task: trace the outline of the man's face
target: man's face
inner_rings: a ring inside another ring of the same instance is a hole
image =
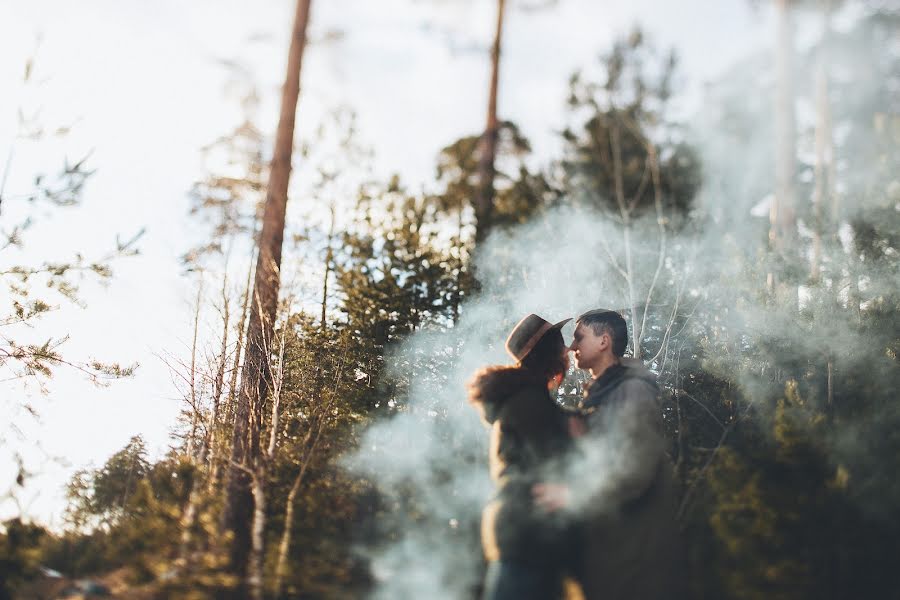
[[[611,343],[610,337],[606,332],[597,337],[592,328],[579,323],[576,327],[572,344],[569,349],[575,354],[576,366],[582,369],[589,369],[597,364],[599,358],[603,352]]]

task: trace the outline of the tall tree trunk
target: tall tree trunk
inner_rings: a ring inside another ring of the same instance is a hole
[[[284,519],[284,526],[280,542],[275,572],[275,599],[282,599],[284,578],[287,571],[287,559],[292,541],[293,525],[296,498],[308,468],[316,453],[322,434],[328,423],[329,414],[333,405],[343,373],[343,363],[337,368],[329,401],[324,403],[319,402],[314,405],[314,419],[311,425],[307,430],[300,447],[306,449],[299,469],[287,498]]]
[[[324,412],[318,421],[316,433],[311,445],[308,445],[304,458],[287,497],[284,518],[284,526],[280,542],[275,572],[275,598],[279,600],[282,596],[284,578],[287,572],[287,560],[292,540],[295,501],[309,464],[316,450],[324,425],[322,419]],[[311,429],[306,436],[312,433]]]
[[[631,234],[631,226],[629,222],[626,222],[623,227],[623,243],[625,255],[625,262],[626,282],[628,297],[628,308],[630,309],[632,321],[632,349],[634,359],[641,359],[641,347],[642,333],[641,326],[643,321],[638,302],[638,298],[635,291],[634,283],[635,271],[633,265]]]
[[[456,261],[457,273],[455,284],[455,288],[452,295],[452,321],[455,326],[458,323],[460,315],[460,307],[462,300],[462,292],[464,259],[463,226],[462,207],[457,213],[457,225],[456,246],[458,253],[458,257]]]
[[[227,282],[227,264],[221,292],[222,296],[222,337],[219,355],[217,361],[217,367],[213,390],[213,408],[207,433],[206,441],[208,449],[209,462],[207,474],[207,489],[212,493],[217,482],[219,467],[218,455],[220,443],[219,436],[221,422],[222,400],[225,393],[225,373],[228,360],[228,348],[229,330],[231,326],[231,302],[228,291]]]
[[[621,156],[621,130],[618,122],[614,122],[609,134],[610,148],[613,160],[614,178],[614,191],[623,230],[623,248],[625,256],[625,265],[623,275],[626,284],[628,309],[630,310],[632,321],[632,345],[633,357],[637,359],[641,358],[642,321],[634,284],[635,273],[632,254],[630,208],[627,201],[624,187],[623,168]]]
[[[240,319],[236,324],[237,328],[237,337],[235,351],[233,357],[225,409],[224,422],[227,428],[233,428],[235,408],[238,392],[239,374],[243,356],[246,327],[249,318],[252,277],[255,270],[255,260],[258,254],[254,253],[250,261],[250,267],[248,268],[242,300]]]
[[[270,385],[272,389],[272,403],[268,445],[256,455],[248,474],[252,483],[253,512],[251,524],[250,553],[248,560],[247,586],[250,597],[254,600],[263,600],[264,594],[265,529],[266,525],[267,496],[266,489],[270,467],[274,461],[279,434],[280,418],[280,407],[284,378],[285,343],[286,339],[283,334],[280,339],[280,346],[278,350],[277,367],[272,374]],[[257,437],[261,434],[261,430],[256,432]]]
[[[284,519],[284,527],[280,541],[275,574],[275,599],[281,599],[283,591],[283,584],[287,569],[287,558],[289,553],[293,529],[293,518],[295,507],[295,500],[303,478],[304,472],[302,469],[297,475],[287,498]]]
[[[194,448],[197,426],[199,415],[199,407],[197,406],[196,379],[196,364],[199,324],[203,289],[203,274],[201,271],[199,278],[194,316],[189,379],[190,391],[190,406],[192,413],[191,422],[191,428],[186,451],[189,460],[193,460]]]
[[[264,538],[266,515],[266,500],[265,487],[266,469],[259,467],[252,478],[253,514],[251,536],[251,548],[248,567],[247,582],[250,597],[254,600],[263,600],[264,596],[263,574],[264,556]]]
[[[250,524],[253,510],[253,495],[250,488],[251,478],[242,465],[256,465],[260,454],[259,433],[262,427],[262,409],[267,391],[266,375],[280,284],[280,269],[288,187],[290,176],[296,111],[300,87],[300,78],[311,0],[297,0],[274,152],[270,172],[263,218],[246,339],[247,347],[241,379],[241,390],[236,405],[232,452],[224,515],[226,529],[233,534],[230,552],[230,570],[242,578],[247,574],[248,549],[251,542]]]
[[[245,330],[250,308],[249,302],[251,287],[251,280],[254,269],[248,268],[244,291],[240,317],[237,327],[238,334],[232,363],[231,372],[223,419],[223,436],[226,436],[230,429],[233,434],[235,406],[237,397],[238,374],[243,354]],[[220,484],[221,472],[217,455],[212,455],[213,469],[209,482],[208,492],[212,493]],[[223,510],[221,526],[223,530],[226,526],[225,514]],[[251,257],[251,265],[253,265],[253,257]]]
[[[830,35],[831,4],[829,0],[824,0],[823,29],[817,54],[816,75],[816,105],[815,154],[813,208],[813,253],[810,272],[811,281],[819,280],[822,252],[822,243],[825,217],[824,212],[826,203],[833,192],[833,149],[828,84],[828,46]],[[830,208],[834,213],[834,206]]]
[[[795,207],[796,129],[794,103],[793,70],[794,47],[793,28],[791,16],[791,0],[775,0],[777,24],[775,59],[776,82],[775,97],[775,197],[770,209],[770,247],[777,253],[782,255],[788,250],[793,247],[796,227]],[[768,278],[770,290],[777,284],[774,272],[770,271]]]
[[[215,441],[213,434],[219,426],[221,407],[225,386],[225,372],[228,359],[228,342],[231,313],[230,315],[231,306],[228,291],[227,271],[224,276],[221,293],[222,299],[222,335],[219,354],[217,359],[216,374],[214,379],[212,396],[213,404],[208,431],[207,444],[211,449]]]
[[[327,250],[325,260],[325,270],[323,280],[323,290],[321,308],[321,328],[323,332],[327,324],[327,311],[328,289],[328,284],[333,258],[333,251],[332,244],[334,235],[336,216],[336,211],[333,203],[330,208],[330,225],[327,240]]]
[[[481,140],[478,171],[478,190],[475,207],[476,217],[476,244],[484,240],[490,230],[493,210],[495,167],[498,133],[497,105],[499,66],[505,5],[505,0],[498,0],[496,28],[491,54],[492,69],[491,74],[486,127]]]
[[[206,474],[208,492],[213,490],[210,484],[216,473],[216,434],[219,424],[219,409],[224,386],[224,373],[227,360],[227,348],[230,319],[229,301],[227,289],[227,265],[222,288],[223,311],[222,316],[223,322],[222,339],[217,364],[216,376],[213,385],[213,406],[208,421],[196,463],[197,469],[192,479],[188,501],[183,511],[180,526],[181,534],[179,554],[176,563],[176,568],[182,569],[187,567],[193,539],[193,528],[196,522],[202,487],[202,472],[206,466],[209,456],[209,465]],[[189,454],[189,460],[193,457]]]

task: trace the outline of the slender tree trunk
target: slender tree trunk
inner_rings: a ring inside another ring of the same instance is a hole
[[[125,484],[122,495],[120,499],[120,510],[124,513],[126,502],[130,494],[131,482],[133,478],[135,467],[135,462],[136,461],[132,460],[131,464]]]
[[[193,461],[194,448],[199,411],[197,404],[196,381],[196,362],[199,326],[203,287],[203,274],[200,273],[194,314],[189,381],[190,388],[189,392],[190,396],[190,405],[192,413],[191,421],[192,420],[190,433],[187,446],[187,456]]]
[[[321,328],[323,332],[327,325],[327,310],[328,288],[328,282],[331,270],[331,264],[333,257],[332,247],[329,245],[326,256],[325,263],[325,271],[323,279],[323,291],[321,311]]]
[[[180,525],[181,534],[180,539],[179,554],[175,564],[176,568],[180,571],[187,567],[192,540],[192,529],[196,520],[199,484],[195,479],[190,493],[188,502],[182,514]]]
[[[224,515],[227,530],[233,533],[230,556],[230,570],[242,578],[246,575],[251,532],[249,527],[253,511],[250,475],[240,465],[255,465],[260,455],[259,434],[262,424],[262,409],[267,391],[266,376],[271,339],[280,285],[280,270],[288,187],[290,176],[296,111],[300,88],[300,78],[311,0],[298,0],[291,39],[274,152],[269,177],[254,283],[246,340],[247,346],[241,380],[241,389],[236,405],[232,452]]]
[[[219,355],[217,361],[217,367],[213,390],[213,409],[207,432],[206,442],[208,449],[209,463],[207,475],[207,490],[212,493],[217,482],[219,470],[218,454],[222,407],[222,401],[225,390],[225,372],[228,359],[228,341],[231,324],[230,317],[231,304],[227,287],[227,264],[226,267],[226,274],[223,278],[222,292],[222,338]]]
[[[264,600],[264,587],[265,534],[267,502],[266,488],[270,466],[274,462],[280,426],[280,405],[282,396],[286,338],[282,334],[278,352],[277,365],[270,382],[272,390],[272,403],[268,445],[254,459],[251,478],[254,507],[251,526],[251,542],[248,563],[247,585],[250,597],[254,600]]]
[[[633,356],[636,360],[641,358],[641,343],[642,333],[641,329],[642,319],[634,286],[634,273],[632,253],[631,234],[631,228],[630,223],[626,223],[623,228],[623,239],[625,254],[626,283],[629,297],[628,300],[632,318],[632,336]]]
[[[251,548],[248,567],[247,582],[250,597],[254,600],[263,600],[264,596],[263,574],[264,558],[264,535],[266,519],[266,503],[265,480],[266,474],[264,468],[259,468],[252,478],[253,513],[251,535]]]
[[[823,23],[823,30],[818,50],[816,69],[816,105],[815,150],[816,157],[814,170],[813,221],[813,254],[811,263],[810,278],[814,282],[819,280],[821,266],[825,206],[832,191],[833,157],[833,148],[831,132],[831,119],[828,86],[828,46],[830,26],[830,2],[825,0]]]
[[[499,66],[505,5],[505,0],[498,0],[496,28],[491,54],[492,69],[491,74],[486,127],[481,140],[478,171],[478,191],[475,208],[476,216],[476,244],[484,240],[490,230],[493,210],[494,193],[495,164],[497,148],[498,129],[497,106],[499,71]]]
[[[312,443],[308,448],[287,498],[284,519],[284,526],[280,542],[275,573],[275,599],[281,599],[283,591],[283,584],[287,569],[287,560],[292,540],[293,524],[296,498],[302,483],[309,464],[315,452],[324,424],[319,422],[315,437]]]
[[[623,228],[623,247],[625,255],[625,268],[623,274],[628,294],[627,301],[632,317],[632,345],[634,358],[640,359],[642,333],[641,328],[642,320],[634,285],[635,270],[634,272],[631,238],[631,228],[630,209],[627,202],[624,188],[623,169],[621,157],[621,131],[618,123],[614,123],[610,131],[610,148],[613,160],[615,196]]]
[[[284,580],[287,570],[287,560],[290,550],[292,539],[295,504],[296,498],[308,468],[315,454],[333,404],[343,372],[343,363],[336,370],[333,385],[331,399],[325,403],[318,402],[315,407],[313,426],[308,429],[300,446],[307,449],[286,501],[284,525],[280,542],[275,572],[275,598],[278,600],[282,597]]]
[[[661,181],[656,148],[649,140],[647,144],[648,158],[648,167],[650,171],[653,188],[654,206],[656,212],[659,241],[659,247],[657,257],[657,264],[647,292],[647,296],[642,308],[642,316],[639,327],[635,327],[635,335],[638,339],[638,346],[635,353],[635,358],[640,358],[640,337],[646,329],[647,317],[649,313],[654,291],[666,259],[667,251],[666,219],[663,212]],[[667,350],[669,335],[678,307],[682,287],[678,287],[672,314],[661,344],[656,356],[662,355],[664,364]],[[641,196],[637,195],[635,201]]]
[[[775,196],[770,209],[770,246],[775,253],[782,255],[794,246],[796,225],[795,209],[796,129],[794,103],[793,70],[794,47],[793,28],[791,16],[791,0],[775,0],[777,24],[777,32],[775,56],[776,85],[775,96]],[[771,291],[777,284],[774,271],[770,270],[768,282]]]
[[[251,287],[251,279],[254,269],[248,268],[242,303],[240,320],[237,324],[237,335],[236,347],[234,352],[228,389],[228,395],[226,399],[223,420],[223,436],[227,436],[230,431],[233,435],[235,406],[238,393],[238,374],[240,369],[243,353],[245,329],[250,308],[249,302]],[[209,479],[208,490],[211,493],[219,487],[222,471],[219,466],[220,462],[217,456],[213,454],[213,472]],[[221,528],[226,529],[225,512],[222,512]],[[251,265],[253,265],[254,255],[251,259]]]
[[[235,407],[238,391],[238,379],[244,351],[244,342],[250,307],[250,299],[252,276],[255,270],[255,263],[256,253],[251,258],[244,289],[240,320],[237,324],[237,331],[238,335],[232,365],[225,408],[225,414],[224,421],[227,427],[233,428]]]
[[[200,473],[205,467],[209,456],[209,465],[206,473],[207,489],[210,493],[213,488],[211,484],[217,474],[216,445],[216,435],[219,425],[219,409],[224,386],[224,373],[227,360],[227,347],[230,322],[229,300],[227,290],[227,266],[226,274],[223,278],[222,291],[223,308],[222,341],[218,358],[216,375],[213,386],[213,406],[196,463],[198,468],[193,478],[187,504],[182,514],[180,526],[181,534],[179,555],[175,566],[182,569],[186,567],[193,539],[193,528],[196,522],[202,479]]]
[[[331,271],[331,266],[333,259],[333,250],[332,245],[335,227],[336,214],[333,203],[330,208],[330,224],[327,242],[327,250],[325,260],[325,271],[323,279],[323,291],[321,307],[321,330],[325,330],[327,323],[328,282]]]
[[[452,298],[452,319],[454,326],[458,323],[460,315],[460,307],[462,300],[462,288],[464,260],[463,254],[464,250],[463,241],[463,226],[462,207],[457,214],[457,228],[456,245],[458,253],[457,264],[457,273],[455,289]]]
[[[282,596],[284,578],[286,574],[287,561],[287,557],[289,553],[293,527],[294,509],[295,511],[294,503],[302,481],[303,469],[297,475],[287,498],[284,519],[284,526],[279,546],[278,555],[275,573],[275,598],[279,600]]]
[[[856,324],[861,324],[861,312],[862,296],[860,288],[860,261],[855,250],[851,250],[849,257],[848,273],[849,281],[849,288],[847,306],[852,312],[852,316],[854,317]]]
[[[230,323],[230,300],[228,296],[227,281],[227,274],[223,277],[222,294],[222,335],[219,355],[217,359],[216,372],[213,384],[213,407],[209,431],[208,443],[211,447],[214,442],[213,432],[218,428],[222,399],[224,392],[224,383],[226,364],[228,360],[227,352]]]

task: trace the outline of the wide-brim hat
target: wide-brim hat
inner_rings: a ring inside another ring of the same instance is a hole
[[[539,316],[532,313],[523,318],[513,329],[506,340],[505,347],[509,354],[518,361],[522,361],[548,332],[560,329],[572,319],[568,318],[554,324]]]

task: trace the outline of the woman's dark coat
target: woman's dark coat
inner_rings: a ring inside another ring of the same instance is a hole
[[[534,506],[531,487],[547,479],[545,474],[560,466],[554,462],[560,460],[569,447],[569,439],[566,415],[550,396],[545,383],[519,367],[492,367],[477,373],[469,385],[469,401],[481,411],[484,420],[491,426],[490,451],[490,473],[497,486],[497,492],[484,510],[482,520],[482,539],[485,556],[488,561],[513,561],[521,564],[551,567],[555,563],[561,565],[567,560],[571,543],[563,529],[562,517],[541,511]]]

